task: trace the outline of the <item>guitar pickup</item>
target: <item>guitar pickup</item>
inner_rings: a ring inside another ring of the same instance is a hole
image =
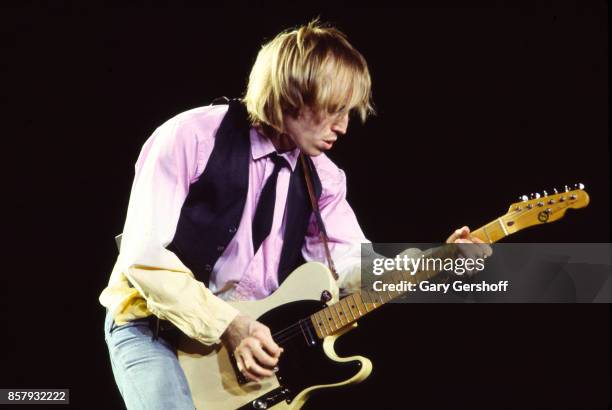
[[[230,361],[234,370],[238,383],[241,385],[248,383],[249,381],[240,371],[238,367],[236,359],[233,353],[230,353]]]

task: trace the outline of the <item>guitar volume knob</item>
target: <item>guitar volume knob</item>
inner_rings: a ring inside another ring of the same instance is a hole
[[[267,403],[259,399],[252,401],[252,405],[254,409],[263,410],[268,408],[268,407]]]

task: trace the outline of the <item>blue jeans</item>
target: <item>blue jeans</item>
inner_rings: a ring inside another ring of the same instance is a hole
[[[149,325],[149,319],[139,319],[120,326],[115,323],[111,315],[107,313],[104,328],[105,338],[109,351],[113,374],[119,390],[128,409],[164,410],[175,409],[195,409],[189,387],[183,371],[179,364],[176,354],[176,347],[170,338],[160,332],[158,340],[152,340],[153,333]]]

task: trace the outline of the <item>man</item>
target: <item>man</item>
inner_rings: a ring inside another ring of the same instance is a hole
[[[257,381],[273,375],[282,350],[273,340],[268,327],[234,309],[226,300],[260,299],[272,293],[289,273],[305,261],[325,261],[325,249],[319,229],[326,231],[331,255],[336,264],[339,287],[349,291],[359,287],[360,244],[367,241],[346,198],[345,174],[324,155],[347,130],[350,112],[356,113],[363,122],[372,111],[369,73],[365,59],[338,30],[314,23],[280,34],[261,49],[250,75],[244,100],[198,108],[179,114],[159,127],[146,142],[138,158],[119,257],[99,301],[108,309],[105,330],[114,376],[127,408],[193,408],[189,387],[177,360],[171,333],[159,331],[155,316],[192,338],[209,345],[223,342],[236,358],[238,367],[247,379]],[[449,237],[448,241],[472,242],[466,226]],[[309,195],[318,205],[324,226],[320,228],[310,206]],[[305,174],[310,174],[314,192],[308,193]]]

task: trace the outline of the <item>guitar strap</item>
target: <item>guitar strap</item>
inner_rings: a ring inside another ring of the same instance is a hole
[[[339,277],[336,271],[334,263],[329,249],[328,238],[323,220],[321,216],[314,191],[311,173],[311,167],[306,160],[303,153],[300,153],[300,159],[303,169],[312,209],[313,210],[319,231],[319,235],[324,245],[325,254],[329,269],[334,279],[338,280]]]

